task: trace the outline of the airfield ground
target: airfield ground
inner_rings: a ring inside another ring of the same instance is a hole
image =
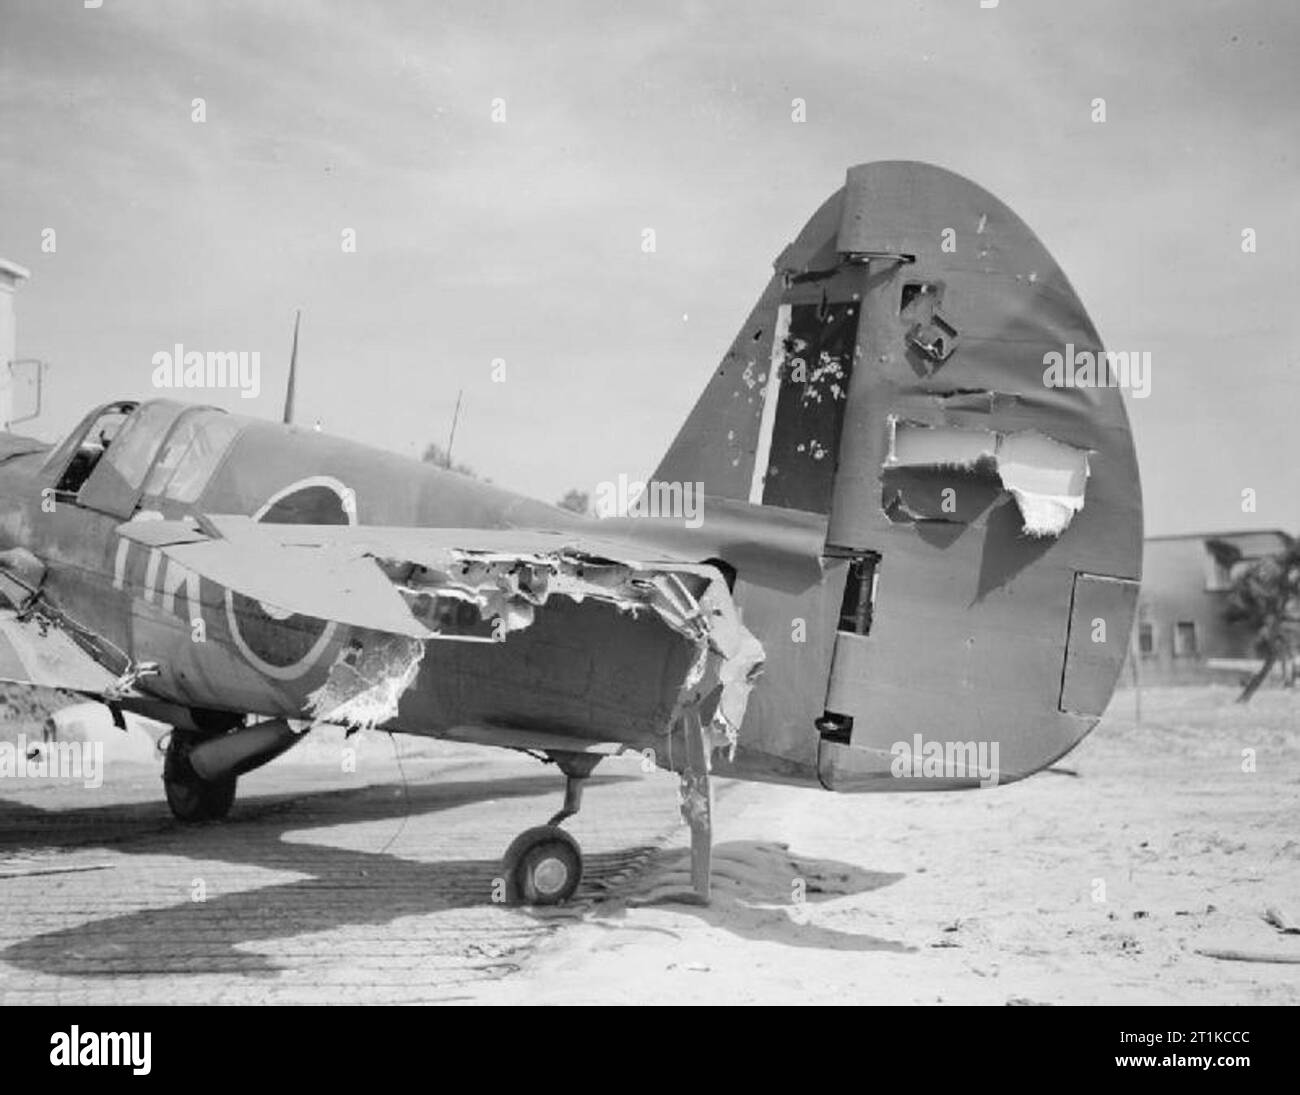
[[[1243,709],[1228,688],[1146,690],[1138,727],[1132,693],[1120,693],[1099,729],[1055,771],[1012,786],[969,794],[844,797],[758,785],[718,784],[714,903],[706,909],[683,903],[686,838],[676,818],[675,781],[627,759],[601,766],[572,829],[588,853],[588,875],[576,902],[555,911],[528,911],[492,903],[498,856],[516,832],[544,820],[558,805],[561,785],[554,771],[523,758],[438,743],[401,741],[371,735],[360,742],[354,772],[343,772],[341,736],[325,735],[245,779],[229,822],[192,829],[173,823],[162,801],[158,765],[147,754],[111,753],[102,788],[55,780],[0,780],[0,1003],[505,1002],[1037,1003],[1300,1003],[1300,938],[1265,922],[1266,909],[1300,922],[1300,694],[1266,691]],[[1234,952],[1289,961],[1227,961],[1199,951]]]

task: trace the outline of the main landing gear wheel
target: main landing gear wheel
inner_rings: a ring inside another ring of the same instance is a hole
[[[508,901],[533,905],[555,905],[568,900],[576,891],[581,880],[583,868],[582,853],[576,840],[567,832],[554,825],[531,827],[511,843],[503,858]]]
[[[583,873],[582,853],[577,841],[558,825],[580,811],[584,783],[601,759],[601,754],[549,751],[546,758],[557,764],[566,777],[564,804],[546,825],[528,829],[513,841],[503,857],[507,901],[513,904],[556,905],[568,900],[576,892]]]
[[[163,769],[163,777],[166,799],[173,815],[181,822],[193,823],[224,819],[230,810],[236,795],[237,777],[233,776],[214,781],[205,781],[194,771],[188,759],[189,750],[201,740],[195,735],[173,729],[168,742]]]

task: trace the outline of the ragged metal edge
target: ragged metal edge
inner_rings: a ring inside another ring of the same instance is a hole
[[[581,603],[588,598],[613,605],[625,612],[653,611],[669,628],[693,642],[697,651],[680,687],[674,722],[685,706],[702,703],[699,686],[709,669],[710,654],[715,656],[719,698],[707,731],[712,748],[726,748],[733,757],[750,694],[766,657],[760,641],[744,626],[724,579],[715,568],[703,564],[651,563],[590,557],[574,551],[517,554],[452,550],[450,568],[434,568],[422,563],[419,581],[395,582],[410,607],[418,596],[445,597],[477,606],[482,621],[501,621],[507,634],[532,625],[536,609],[556,595]],[[339,653],[323,685],[309,694],[307,711],[318,720],[372,729],[396,717],[402,694],[415,682],[426,641],[372,632]],[[707,583],[699,596],[693,595],[683,577],[700,577]],[[392,559],[374,559],[388,574],[407,565]],[[444,641],[484,641],[478,636],[446,634],[435,637]]]
[[[325,682],[308,695],[305,710],[315,720],[343,725],[352,730],[376,728],[397,715],[401,697],[415,681],[425,649],[423,641],[403,636],[371,632],[366,643],[355,640],[341,651],[331,666]]]
[[[1087,481],[1091,473],[1089,458],[1092,450],[1080,449],[1033,430],[1006,432],[949,426],[935,426],[890,415],[887,419],[889,446],[884,468],[915,466],[950,468],[972,471],[991,469],[1014,498],[1022,516],[1024,533],[1034,537],[1059,536],[1066,530],[1075,513],[1083,508]],[[933,437],[952,441],[949,452],[944,445],[920,458],[903,459],[899,454],[900,424],[907,431],[933,430]]]
[[[707,645],[721,658],[717,673],[721,692],[709,727],[714,749],[726,744],[729,761],[733,761],[740,728],[747,708],[749,696],[763,668],[766,654],[761,643],[744,625],[724,580],[717,575],[706,589],[701,601],[710,619]]]
[[[695,826],[708,821],[711,810],[710,790],[707,772],[693,772],[688,769],[682,771],[679,789],[679,809],[683,820],[690,826]]]

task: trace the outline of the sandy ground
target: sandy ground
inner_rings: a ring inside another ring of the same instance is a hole
[[[1132,694],[1120,694],[1100,728],[1054,772],[986,792],[852,797],[725,781],[717,786],[714,902],[707,909],[686,903],[686,836],[676,817],[674,779],[619,760],[601,768],[572,827],[588,854],[588,876],[574,904],[549,912],[509,908],[490,900],[500,853],[513,835],[558,807],[560,784],[553,770],[498,752],[409,739],[372,740],[361,745],[356,771],[340,772],[339,741],[324,732],[244,781],[229,822],[195,828],[176,825],[161,801],[157,760],[140,741],[119,743],[102,787],[91,790],[61,780],[0,785],[0,1003],[158,1002],[813,1003],[1300,1003],[1300,965],[1218,960],[1197,951],[1229,949],[1300,958],[1300,934],[1285,934],[1262,919],[1269,906],[1300,921],[1300,695],[1269,690],[1242,709],[1229,689],[1146,690],[1142,725],[1134,725]]]
[[[518,975],[490,986],[479,998],[514,1002],[661,1003],[1084,1004],[1294,1004],[1300,1001],[1300,965],[1223,961],[1196,952],[1223,948],[1300,958],[1300,935],[1281,933],[1262,919],[1270,905],[1300,922],[1300,695],[1267,691],[1245,709],[1233,703],[1235,689],[1145,690],[1142,725],[1134,725],[1132,693],[1119,694],[1101,726],[1060,765],[1075,774],[1048,772],[1014,785],[977,793],[849,797],[750,785],[722,785],[717,813],[714,901],[707,910],[664,901],[684,886],[684,851],[668,854],[626,894],[595,909],[582,923],[547,941]]]

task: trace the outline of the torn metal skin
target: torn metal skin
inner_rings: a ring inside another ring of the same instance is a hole
[[[396,716],[401,697],[415,681],[424,651],[423,642],[408,637],[371,632],[367,641],[355,638],[341,651],[331,667],[325,683],[309,694],[304,712],[315,720],[343,725],[352,730],[372,729]]]
[[[427,642],[506,642],[510,634],[531,628],[539,611],[557,596],[578,605],[589,600],[609,605],[633,617],[648,612],[694,645],[694,656],[679,686],[673,722],[710,699],[714,710],[706,726],[711,748],[734,750],[751,689],[763,666],[763,647],[741,622],[723,578],[709,565],[655,564],[593,557],[578,551],[494,552],[450,549],[441,562],[427,553],[419,563],[393,558],[372,558],[401,596],[415,622],[425,630],[424,638],[363,630],[337,655],[324,684],[309,694],[306,712],[318,720],[371,729],[396,718],[401,698],[415,681]]]
[[[883,466],[886,470],[910,467],[956,469],[997,477],[1014,498],[1023,517],[1023,530],[1027,535],[1056,537],[1065,531],[1075,513],[1083,508],[1089,470],[1089,452],[1056,441],[1033,429],[1011,432],[933,425],[889,417],[889,451]],[[913,519],[922,519],[908,510],[906,500],[899,494],[899,509]]]

